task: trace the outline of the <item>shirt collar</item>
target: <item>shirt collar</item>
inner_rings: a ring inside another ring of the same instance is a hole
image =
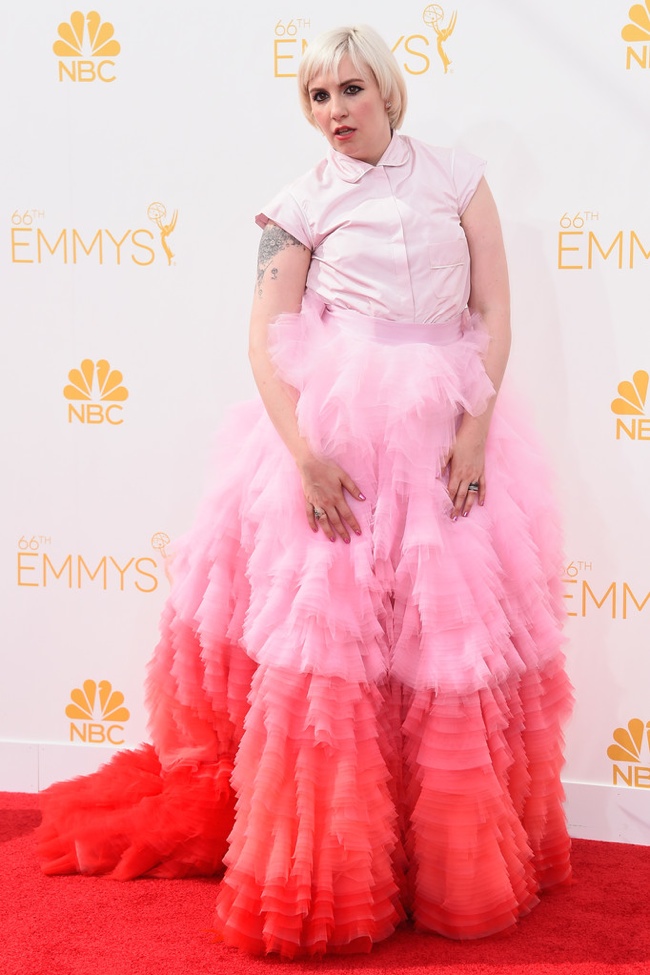
[[[329,160],[339,176],[347,182],[356,183],[369,171],[381,166],[400,166],[406,163],[411,155],[407,140],[394,132],[392,138],[383,155],[375,166],[370,163],[356,159],[334,149],[330,147]]]

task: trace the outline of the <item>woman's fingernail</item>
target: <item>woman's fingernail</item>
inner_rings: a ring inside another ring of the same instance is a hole
[[[355,533],[357,536],[361,536],[361,530],[358,529],[354,529]]]
[[[335,542],[335,536],[330,537],[329,539],[332,543]]]
[[[464,511],[463,513],[463,517],[467,517],[469,513],[469,511]]]
[[[365,501],[366,500],[365,496],[361,493],[360,492],[358,496],[359,500]]]
[[[455,522],[458,520],[458,515],[454,515],[452,518],[452,521]]]
[[[343,540],[345,543],[346,544],[350,544],[350,538],[348,537],[344,537]]]

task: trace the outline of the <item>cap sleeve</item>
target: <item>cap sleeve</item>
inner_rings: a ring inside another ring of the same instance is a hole
[[[312,251],[314,247],[311,230],[304,213],[296,199],[289,189],[285,188],[272,199],[255,218],[256,223],[263,229],[270,220],[293,236]]]
[[[461,149],[455,149],[452,160],[452,177],[456,191],[456,196],[458,203],[458,215],[462,215],[472,198],[485,171],[486,161]]]

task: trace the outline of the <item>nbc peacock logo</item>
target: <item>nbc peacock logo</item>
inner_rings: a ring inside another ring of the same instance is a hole
[[[59,57],[58,66],[59,81],[86,82],[98,81],[108,83],[117,80],[114,73],[115,63],[113,58],[120,54],[121,46],[114,36],[114,26],[107,21],[102,21],[99,13],[92,11],[86,14],[74,10],[69,20],[58,24],[58,38],[53,45],[53,53]]]
[[[626,70],[637,69],[646,69],[650,67],[650,0],[645,0],[644,4],[637,3],[630,7],[628,14],[629,22],[624,25],[621,32],[622,39],[627,42],[626,55]]]
[[[69,384],[64,387],[63,394],[68,403],[68,422],[92,425],[107,423],[111,425],[120,425],[123,421],[121,414],[123,409],[120,404],[126,401],[129,395],[127,388],[123,385],[123,375],[118,369],[112,369],[108,360],[101,359],[96,362],[90,359],[84,359],[79,368],[73,368],[68,374]]]
[[[78,740],[87,744],[103,744],[120,745],[124,744],[124,723],[130,719],[130,711],[124,705],[124,693],[113,689],[111,682],[104,680],[97,682],[89,678],[79,687],[72,689],[70,696],[71,701],[65,709],[66,716],[71,719],[69,735],[71,741]]]
[[[621,439],[623,435],[632,440],[650,440],[650,417],[646,416],[645,409],[650,377],[646,370],[636,370],[631,379],[620,382],[617,389],[619,395],[611,402],[611,410],[617,416],[616,429],[616,440]]]
[[[607,749],[608,758],[613,762],[613,784],[636,788],[650,789],[650,766],[642,764],[646,752],[646,763],[650,762],[650,722],[644,723],[640,718],[632,718],[625,727],[617,727],[613,733],[613,743]]]

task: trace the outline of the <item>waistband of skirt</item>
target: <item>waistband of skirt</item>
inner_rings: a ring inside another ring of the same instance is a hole
[[[398,322],[367,316],[355,311],[338,308],[330,305],[324,305],[321,317],[325,324],[333,324],[346,331],[358,336],[370,339],[382,344],[393,345],[412,343],[422,343],[442,346],[452,344],[461,338],[469,322],[470,315],[467,309],[456,317],[445,322],[423,323]]]

